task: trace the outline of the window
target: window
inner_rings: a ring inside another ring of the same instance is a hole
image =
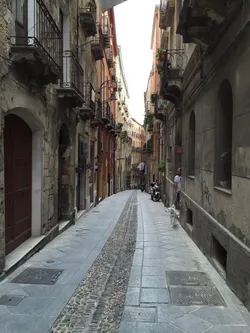
[[[12,8],[14,15],[15,13],[16,21],[18,22],[22,25],[24,26],[25,24],[25,20],[26,14],[25,16],[26,8],[26,1],[28,0],[14,0],[12,3]]]
[[[231,189],[232,165],[232,138],[233,116],[233,97],[231,85],[228,80],[224,80],[221,84],[219,92],[218,108],[215,115],[215,157],[214,178],[214,182],[215,186]]]
[[[189,123],[189,152],[188,171],[188,175],[190,176],[194,176],[195,174],[195,129],[195,115],[194,111],[192,111],[190,116]]]
[[[193,211],[189,208],[187,206],[186,218],[186,222],[190,229],[191,231],[193,228]]]
[[[212,236],[212,243],[213,247],[212,249],[213,253],[212,254],[212,258],[216,267],[219,271],[221,275],[225,278],[226,278],[227,266],[227,252],[226,250],[214,236]]]

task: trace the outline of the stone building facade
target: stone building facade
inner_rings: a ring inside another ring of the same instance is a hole
[[[130,171],[130,166],[129,162],[131,157],[130,141],[129,138],[124,136],[125,131],[127,131],[129,126],[129,121],[130,117],[129,113],[128,104],[129,96],[128,87],[124,70],[122,56],[122,50],[120,45],[118,48],[118,54],[116,60],[116,64],[114,73],[117,78],[118,84],[117,105],[116,109],[117,113],[116,115],[117,131],[117,138],[116,161],[116,190],[121,191],[127,189],[127,181],[128,175]]]
[[[250,151],[248,126],[249,112],[248,108],[249,94],[249,77],[246,69],[249,65],[249,24],[250,8],[249,3],[240,1],[231,1],[218,7],[217,1],[198,1],[193,5],[203,10],[202,5],[206,7],[204,14],[193,22],[193,30],[184,28],[186,23],[190,24],[190,15],[196,11],[195,7],[188,7],[188,1],[184,1],[177,32],[183,36],[185,44],[192,42],[196,45],[183,76],[183,102],[182,129],[184,185],[182,224],[202,250],[211,260],[227,281],[229,285],[250,309],[250,295],[249,290],[250,272],[249,268],[250,264],[249,187],[249,178],[248,174],[249,166],[248,156]],[[197,26],[200,19],[205,27],[211,26],[206,33],[198,30]]]
[[[165,127],[164,134],[165,138],[166,164],[165,174],[166,184],[165,192],[167,205],[173,203],[173,177],[177,167],[181,165],[183,180],[181,212],[180,216],[181,224],[237,295],[250,308],[249,284],[250,278],[250,257],[249,200],[248,189],[249,185],[248,168],[249,141],[248,128],[248,92],[249,88],[248,71],[248,39],[250,7],[246,1],[228,1],[224,2],[200,0],[168,1],[161,0],[159,25],[162,30],[161,45],[165,55],[160,77],[160,87],[155,105],[155,117],[161,120]],[[164,106],[160,107],[159,99],[164,101]]]
[[[1,197],[2,206],[3,210],[0,223],[2,232],[1,243],[1,252],[7,255],[31,236],[40,236],[58,227],[59,218],[74,218],[74,139],[76,124],[76,113],[74,109],[76,105],[66,102],[63,96],[58,93],[58,88],[64,91],[63,80],[61,68],[62,58],[59,52],[61,46],[60,17],[60,5],[70,18],[68,24],[68,47],[73,46],[76,37],[75,30],[75,14],[69,6],[67,1],[58,3],[59,1],[39,3],[35,1],[26,2],[19,8],[20,3],[14,1],[1,3],[1,10],[4,10],[1,20],[4,26],[5,50],[1,48],[3,68],[0,81],[1,91],[1,138],[0,142],[3,159],[2,170],[4,182]],[[48,39],[51,32],[52,38]],[[35,14],[39,12],[40,16]]]
[[[31,238],[38,239],[45,235],[47,239],[57,236],[62,221],[72,223],[84,211],[98,202],[98,175],[102,161],[98,153],[100,138],[99,134],[100,126],[104,126],[103,108],[99,107],[105,98],[100,93],[100,87],[105,79],[100,73],[100,61],[104,58],[114,62],[115,54],[109,52],[111,35],[115,36],[115,25],[111,34],[105,23],[101,27],[98,22],[110,15],[114,19],[114,11],[102,14],[98,2],[81,0],[74,7],[69,0],[26,0],[22,2],[15,0],[10,1],[0,0],[0,87],[1,91],[0,102],[0,170],[0,273],[4,269],[6,256]],[[115,142],[112,147],[112,173],[115,173],[114,160]],[[115,119],[112,119],[112,129],[115,129]]]

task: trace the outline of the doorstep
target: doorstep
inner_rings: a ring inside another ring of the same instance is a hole
[[[69,220],[61,220],[58,224],[51,229],[46,235],[36,237],[32,237],[27,240],[17,248],[5,257],[5,267],[2,274],[0,274],[0,281],[7,277],[6,276],[10,274],[20,266],[24,263],[36,253],[42,249],[46,245],[60,234],[69,228],[73,223]],[[77,212],[75,222],[78,220],[88,212],[87,210]],[[94,203],[91,203],[89,210],[90,210],[94,207]]]

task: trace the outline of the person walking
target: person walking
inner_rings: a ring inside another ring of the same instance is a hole
[[[182,183],[181,168],[178,168],[177,171],[176,176],[174,178],[174,184],[175,198],[174,200],[175,208],[179,210],[180,208],[180,196],[182,185],[181,187]]]

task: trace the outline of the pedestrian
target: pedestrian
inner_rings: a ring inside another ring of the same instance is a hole
[[[176,176],[174,178],[174,184],[175,198],[174,200],[175,208],[179,210],[180,208],[180,197],[181,189],[182,179],[181,172],[181,168],[178,168],[177,171]]]

